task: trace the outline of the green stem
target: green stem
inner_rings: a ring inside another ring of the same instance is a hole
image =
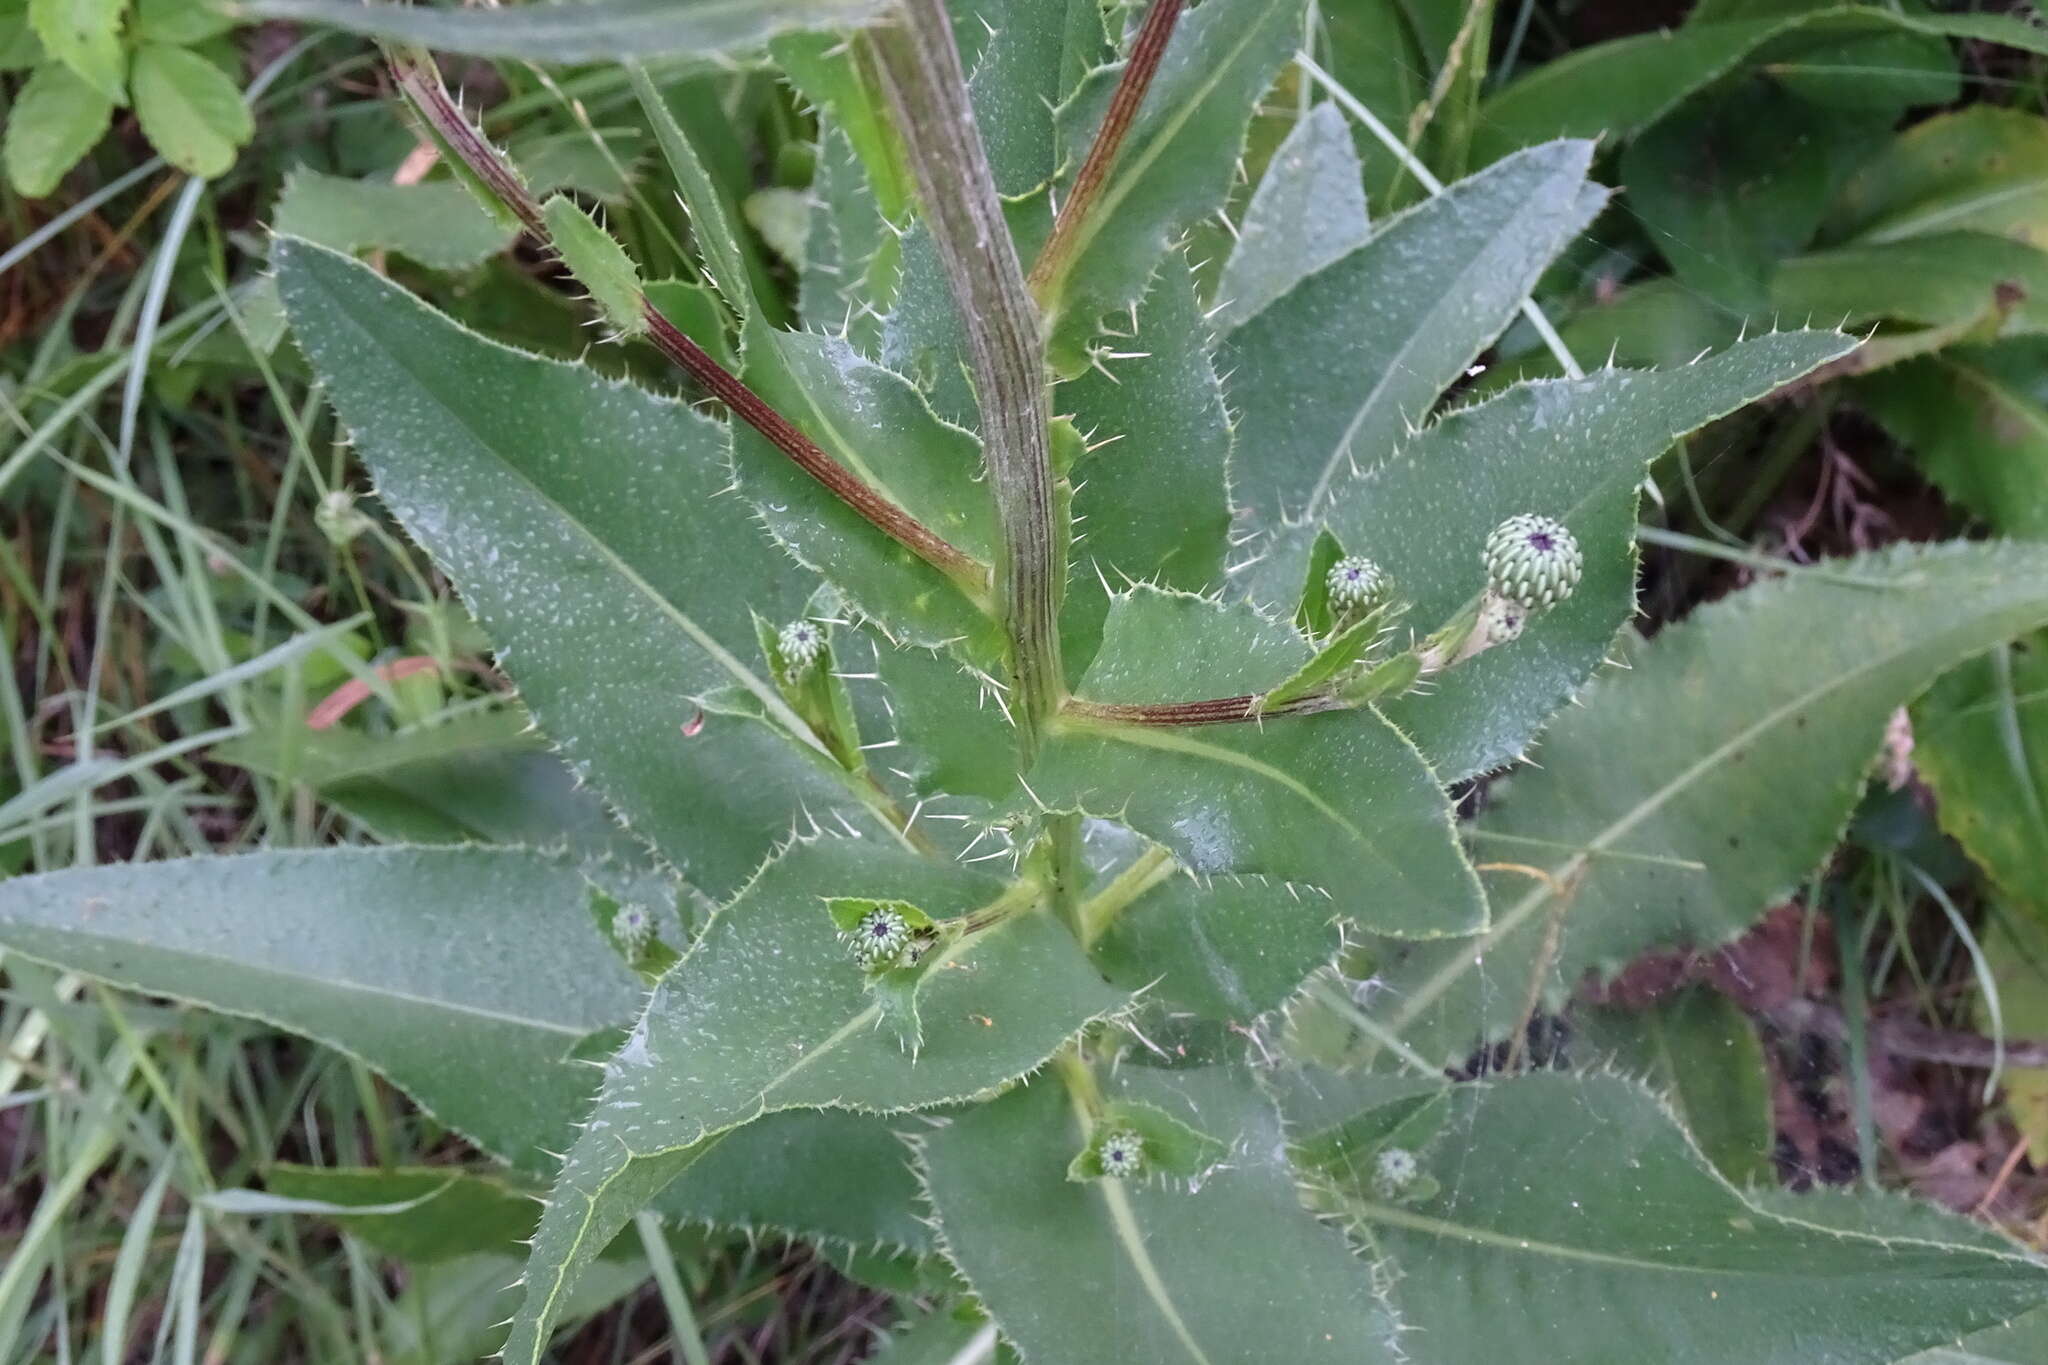
[[[1016,722],[1021,761],[1027,768],[1040,746],[1043,730],[1064,696],[1057,614],[1066,576],[1067,527],[1055,495],[1049,436],[1049,396],[1035,307],[1028,292],[976,123],[944,0],[904,0],[901,25],[874,30],[868,39],[919,189],[925,217],[960,315],[966,321],[969,357],[981,412],[981,431],[998,526],[995,578],[996,605],[1008,639],[1012,715]]]
[[[1170,852],[1162,846],[1156,845],[1149,848],[1098,892],[1078,907],[1077,920],[1083,945],[1092,945],[1114,922],[1117,916],[1148,891],[1175,875],[1176,865]]]

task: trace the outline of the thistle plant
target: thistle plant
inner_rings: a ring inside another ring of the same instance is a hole
[[[0,938],[75,969],[273,1020],[343,1045],[546,1195],[503,1356],[538,1365],[586,1270],[638,1216],[778,1231],[828,1249],[885,1249],[1033,1362],[1731,1360],[1792,1339],[1814,1359],[1891,1360],[2048,1300],[2040,1266],[1928,1212],[1853,1201],[1806,1216],[1712,1165],[1652,1083],[1599,1057],[1455,1083],[1469,1059],[1648,947],[1728,939],[1823,858],[1887,714],[1945,664],[2048,617],[2048,564],[2010,546],[1916,552],[1766,585],[1646,651],[1624,633],[1635,604],[1635,524],[1646,467],[1680,437],[1846,355],[1855,341],[1824,329],[1761,334],[1673,372],[1601,371],[1441,406],[1604,202],[1582,140],[1528,146],[1384,221],[1369,221],[1352,131],[1295,66],[1305,0],[1154,0],[1119,42],[1095,0],[678,5],[655,29],[633,3],[487,10],[277,0],[260,7],[382,35],[394,84],[452,172],[576,276],[607,336],[650,346],[676,366],[674,397],[497,345],[343,253],[280,236],[275,277],[293,333],[390,511],[463,594],[532,720],[613,827],[547,844],[290,852],[49,876],[0,886]],[[719,317],[689,332],[603,227],[570,198],[539,199],[411,41],[497,56],[624,63]],[[729,206],[648,68],[661,52],[761,49],[818,109],[820,169],[797,327],[779,326]],[[1723,877],[1718,844],[1749,808],[1728,755],[1763,754],[1816,787],[1809,819]],[[646,996],[583,907],[644,903],[656,885],[695,931]],[[1840,591],[1906,641],[1854,667],[1741,641],[1837,612]],[[1693,703],[1682,744],[1629,740],[1708,652],[1749,694],[1743,706]],[[1548,761],[1478,822],[1459,823],[1449,788],[1513,766],[1573,697]],[[1247,198],[1234,190],[1252,117],[1279,82],[1302,112]],[[269,929],[245,938],[180,927],[189,906],[242,899],[260,882]],[[386,989],[436,1029],[397,1029],[342,1002]],[[291,999],[266,982],[316,957],[329,986]],[[1219,263],[1192,251],[1219,212],[1239,230]],[[417,950],[397,964],[365,945],[405,923]],[[735,1174],[778,1152],[773,1200]]]

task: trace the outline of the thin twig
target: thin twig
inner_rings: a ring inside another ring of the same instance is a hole
[[[1030,272],[1028,283],[1033,294],[1043,300],[1048,283],[1057,277],[1074,248],[1075,236],[1090,212],[1162,60],[1184,6],[1184,0],[1154,0],[1134,41],[1122,75],[1089,151],[1060,209],[1052,230]]]

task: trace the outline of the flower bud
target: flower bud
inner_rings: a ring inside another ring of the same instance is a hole
[[[1570,597],[1583,573],[1583,556],[1574,535],[1560,522],[1540,515],[1524,513],[1511,517],[1495,528],[1486,541],[1483,557],[1490,593],[1535,613],[1545,611]]]
[[[1326,578],[1326,586],[1331,610],[1338,616],[1356,619],[1384,605],[1391,596],[1392,580],[1373,560],[1358,556],[1346,556],[1333,564]]]
[[[888,907],[878,907],[867,912],[844,937],[857,963],[866,971],[894,964],[912,939],[910,925],[903,915]]]
[[[811,620],[800,619],[784,626],[779,633],[777,643],[789,679],[794,680],[807,674],[825,650],[825,635],[822,628]]]
[[[1104,1175],[1120,1179],[1143,1174],[1146,1164],[1144,1143],[1140,1134],[1131,1129],[1117,1129],[1102,1136],[1097,1146],[1097,1157]]]

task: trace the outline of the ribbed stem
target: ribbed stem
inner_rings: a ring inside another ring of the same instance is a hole
[[[1064,698],[1057,613],[1066,577],[1067,528],[1055,494],[1050,448],[1048,390],[1036,309],[1028,291],[975,120],[944,0],[905,0],[899,25],[873,30],[869,40],[916,179],[924,215],[965,327],[980,410],[984,453],[997,511],[996,599],[1007,637],[1013,695],[1010,700],[1024,762],[1034,757],[1046,722]]]

